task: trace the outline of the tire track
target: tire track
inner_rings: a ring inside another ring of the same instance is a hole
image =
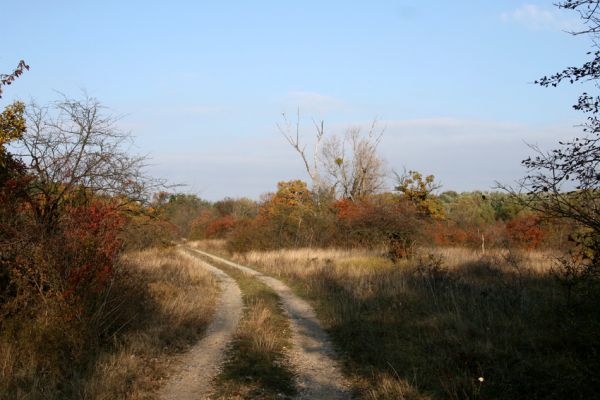
[[[238,269],[258,279],[276,291],[280,298],[284,308],[290,319],[292,331],[292,348],[290,352],[290,360],[297,372],[298,399],[351,399],[349,385],[343,376],[335,359],[335,354],[328,336],[322,328],[312,307],[305,301],[294,294],[289,287],[279,280],[263,274],[257,271],[203,251],[195,249],[189,249],[199,254]]]
[[[212,380],[218,374],[226,348],[237,328],[243,309],[243,304],[240,289],[235,280],[221,270],[191,255],[183,250],[179,250],[182,254],[189,258],[191,262],[197,263],[214,274],[220,285],[222,291],[219,302],[216,308],[213,320],[208,327],[204,338],[200,341],[187,352],[181,356],[178,362],[179,366],[175,372],[159,393],[159,398],[163,400],[177,400],[206,399],[210,397]]]

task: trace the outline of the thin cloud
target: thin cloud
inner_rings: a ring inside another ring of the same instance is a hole
[[[543,149],[557,148],[559,140],[569,139],[581,133],[580,129],[567,122],[559,124],[530,124],[517,122],[453,118],[429,118],[427,119],[382,121],[387,127],[381,148],[382,153],[389,161],[392,168],[400,169],[404,167],[434,174],[444,184],[444,188],[462,191],[478,189],[487,190],[494,187],[496,181],[507,183],[515,181],[524,176],[525,171],[520,162],[533,153],[526,143],[538,145]]]
[[[525,4],[510,12],[505,12],[500,15],[500,20],[505,23],[512,23],[517,24],[534,31],[549,30],[557,30],[568,31],[577,30],[580,24],[576,19],[566,17],[562,14],[550,9],[542,8],[536,5],[530,4]]]
[[[397,119],[380,120],[378,126],[386,129],[379,149],[390,168],[400,170],[404,167],[435,175],[444,185],[444,190],[456,190],[491,189],[496,181],[510,183],[522,177],[525,173],[520,161],[533,153],[526,143],[536,144],[545,149],[556,148],[559,140],[569,139],[581,133],[580,129],[568,121],[558,124],[544,124],[449,117],[440,117],[401,120]],[[171,153],[159,152],[154,156],[152,172],[173,182],[184,182],[189,184],[191,189],[203,191],[203,196],[213,200],[228,196],[250,196],[257,199],[261,193],[272,191],[278,181],[294,179],[308,179],[301,161],[284,139],[272,133],[264,136],[224,143],[209,143],[197,151],[189,149]],[[340,133],[350,126],[361,126],[367,130],[371,121],[358,121],[353,125],[339,124],[330,126],[329,133]],[[308,136],[305,143],[312,143]],[[395,183],[390,180],[389,189]]]

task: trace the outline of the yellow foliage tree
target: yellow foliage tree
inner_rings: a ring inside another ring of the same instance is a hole
[[[16,102],[6,107],[0,115],[0,161],[2,167],[5,167],[6,159],[8,157],[5,145],[12,141],[20,139],[26,130],[26,124],[24,115],[25,107],[22,102]]]
[[[442,186],[436,183],[434,175],[423,176],[420,172],[410,170],[402,175],[396,173],[397,183],[396,190],[400,192],[406,199],[414,204],[420,213],[435,219],[443,219],[445,215],[443,204],[433,195],[433,192]]]
[[[281,240],[292,242],[299,240],[299,237],[303,235],[312,236],[312,231],[307,221],[313,216],[315,212],[312,192],[308,188],[306,182],[299,180],[279,182],[277,191],[265,205],[261,209],[261,217],[263,221],[273,228]]]

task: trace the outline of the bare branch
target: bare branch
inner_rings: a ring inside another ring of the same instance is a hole
[[[28,129],[20,142],[20,156],[26,164],[30,174],[36,178],[31,184],[31,204],[38,208],[34,211],[37,217],[46,223],[51,223],[61,205],[76,196],[109,196],[125,204],[133,202],[146,202],[149,198],[150,192],[162,186],[162,182],[148,178],[144,172],[146,156],[132,156],[128,151],[128,145],[133,140],[129,133],[120,131],[117,127],[118,118],[106,112],[106,108],[96,99],[86,95],[82,100],[76,100],[65,97],[47,107],[41,107],[32,102],[27,108]]]
[[[10,74],[0,74],[0,98],[2,98],[3,88],[1,87],[11,85],[16,79],[22,75],[25,70],[29,70],[30,68],[28,64],[26,64],[24,60],[20,60],[20,61],[14,71]]]

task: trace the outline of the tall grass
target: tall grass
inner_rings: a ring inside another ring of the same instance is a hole
[[[345,368],[361,397],[367,399],[405,399],[544,398],[557,399],[594,397],[600,387],[600,298],[598,290],[591,291],[577,303],[569,302],[559,276],[552,268],[552,254],[499,251],[485,254],[456,248],[452,249],[425,249],[415,259],[395,264],[375,252],[327,249],[302,249],[236,254],[233,258],[286,280],[299,293],[312,301],[322,322],[329,331],[345,362]]]
[[[51,315],[36,317],[27,327],[29,333],[20,334],[20,341],[10,341],[0,336],[0,398],[5,399],[132,399],[151,398],[168,371],[171,356],[186,349],[200,338],[211,317],[219,288],[214,278],[192,259],[183,256],[174,249],[161,250],[155,249],[127,254],[122,260],[117,278],[112,286],[108,303],[111,308],[110,323],[114,325],[113,334],[102,343],[87,347],[79,356],[86,364],[74,363],[68,351],[70,342],[78,338],[69,326],[57,324]],[[84,329],[86,324],[80,323],[77,328]]]

